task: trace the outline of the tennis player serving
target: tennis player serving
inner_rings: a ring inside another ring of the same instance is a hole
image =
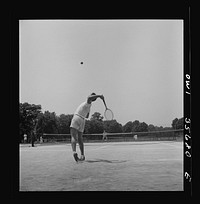
[[[98,98],[100,98],[103,100],[104,100],[104,96],[102,95],[97,95],[94,93],[92,93],[92,94],[88,96],[86,101],[80,104],[79,106],[76,110],[73,116],[70,127],[71,141],[72,149],[74,158],[76,162],[85,160],[84,149],[83,139],[82,136],[84,131],[85,125],[85,120],[90,117],[89,116],[90,110],[92,103],[93,102]],[[81,154],[81,157],[79,158],[77,153],[76,150],[76,143],[78,142]]]

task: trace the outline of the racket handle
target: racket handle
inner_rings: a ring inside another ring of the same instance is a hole
[[[102,99],[107,110],[107,106],[105,102],[104,98]]]

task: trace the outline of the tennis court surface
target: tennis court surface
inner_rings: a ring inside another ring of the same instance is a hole
[[[85,143],[85,151],[86,161],[78,163],[74,161],[70,144],[44,145],[36,145],[36,147],[28,147],[31,145],[20,145],[20,173],[19,177],[20,181],[19,191],[183,191],[183,142],[179,141],[144,141],[142,142],[111,142]],[[79,147],[77,147],[77,151],[79,154]]]

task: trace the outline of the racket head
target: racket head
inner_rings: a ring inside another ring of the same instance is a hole
[[[113,120],[114,114],[113,113],[110,109],[106,109],[104,113],[105,119],[108,120]]]

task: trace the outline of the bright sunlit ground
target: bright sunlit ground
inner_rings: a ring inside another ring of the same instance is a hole
[[[70,144],[48,145],[36,145],[36,147],[28,147],[31,145],[20,145],[20,173],[19,177],[20,181],[20,191],[183,191],[183,143],[175,141],[147,141],[145,142],[127,142],[93,143],[85,143],[85,152],[86,160],[80,163],[76,163],[73,158]]]

